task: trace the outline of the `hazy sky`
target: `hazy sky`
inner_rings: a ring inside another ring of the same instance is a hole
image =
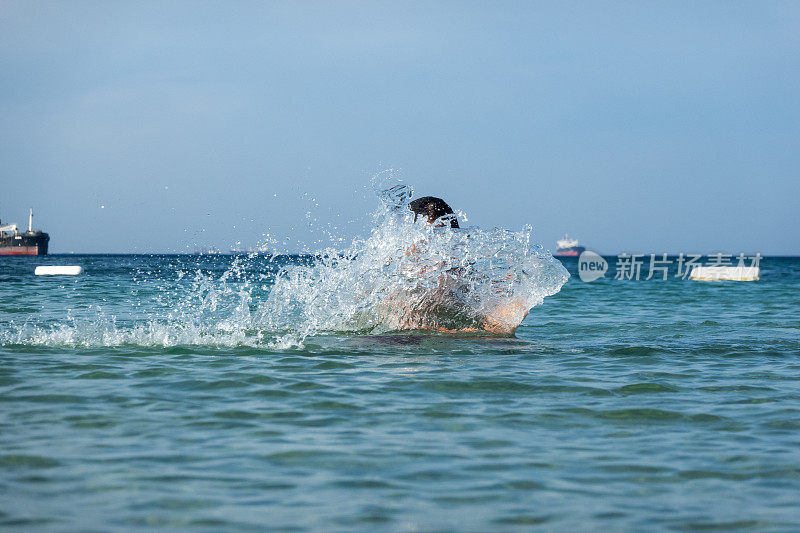
[[[566,231],[599,252],[721,251],[800,255],[800,2],[526,2],[104,2],[0,2],[0,219],[27,225],[27,207],[35,208],[35,225],[51,233],[51,252],[181,252],[200,246],[251,246],[268,233],[295,249],[315,239],[317,226],[335,225],[345,239],[363,230],[375,203],[366,187],[377,170],[395,167],[420,195],[438,195],[468,214],[470,224],[516,228],[528,223],[548,249]]]

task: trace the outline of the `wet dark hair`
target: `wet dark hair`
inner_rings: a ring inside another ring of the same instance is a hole
[[[451,207],[443,200],[439,198],[428,196],[416,199],[408,204],[409,209],[415,214],[414,221],[416,222],[418,215],[425,215],[431,224],[437,219],[445,215],[453,215],[454,213]],[[451,228],[459,228],[457,217],[453,216],[449,218]]]

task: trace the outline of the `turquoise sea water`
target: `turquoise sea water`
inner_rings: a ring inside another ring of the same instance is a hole
[[[562,290],[534,309],[513,338],[396,334],[313,333],[297,345],[259,326],[259,308],[269,293],[277,270],[288,263],[313,262],[314,258],[245,259],[234,265],[230,256],[51,256],[0,258],[0,525],[27,530],[100,531],[159,527],[197,530],[458,531],[528,530],[534,525],[551,530],[799,530],[800,518],[800,258],[765,258],[759,282],[625,281],[606,279],[584,284],[577,278],[575,261],[566,263],[573,275]],[[38,264],[79,264],[87,271],[77,278],[32,276]]]

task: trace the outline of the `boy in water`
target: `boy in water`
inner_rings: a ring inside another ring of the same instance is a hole
[[[482,330],[504,334],[513,334],[521,320],[518,315],[527,316],[527,309],[521,309],[522,304],[515,301],[496,308],[486,314],[476,316],[476,311],[463,303],[469,289],[469,282],[464,277],[464,270],[461,266],[441,272],[438,276],[438,286],[434,289],[406,289],[389,297],[384,302],[391,309],[389,321],[398,329],[429,329],[444,332],[473,332]],[[408,203],[408,208],[414,215],[414,223],[421,215],[425,220],[425,224],[440,228],[447,227],[448,221],[451,229],[459,228],[458,221],[451,207],[441,198],[426,196]],[[423,264],[420,268],[413,268],[405,272],[408,276],[420,278],[438,268]],[[424,253],[415,243],[405,252],[410,257]]]
[[[444,261],[438,264],[431,264],[431,258],[426,250],[428,243],[426,239],[421,239],[407,247],[405,252],[406,260],[401,263],[400,270],[408,283],[391,291],[383,300],[379,308],[379,314],[383,323],[392,329],[401,330],[422,330],[451,331],[460,324],[477,322],[466,315],[470,310],[468,306],[458,305],[458,295],[464,293],[467,288],[464,280],[459,278],[462,268],[446,270]],[[421,216],[423,225],[438,228],[459,228],[458,222],[451,207],[442,199],[429,196],[425,196],[410,202],[407,208],[413,213],[415,224]]]

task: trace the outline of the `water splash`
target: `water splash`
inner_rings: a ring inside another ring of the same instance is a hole
[[[482,333],[512,335],[531,308],[561,289],[569,275],[562,265],[540,246],[531,242],[532,230],[529,226],[516,232],[501,229],[483,230],[479,228],[452,229],[414,221],[406,207],[414,190],[390,176],[379,182],[378,195],[383,206],[376,212],[370,234],[365,240],[355,240],[346,251],[326,250],[313,265],[289,267],[280,273],[266,302],[259,310],[260,318],[273,331],[282,331],[300,340],[320,332],[380,333],[409,330]]]
[[[299,346],[311,336],[329,333],[377,334],[414,330],[511,335],[533,306],[560,290],[569,275],[560,263],[533,241],[530,226],[518,231],[476,228],[452,229],[414,222],[406,205],[413,196],[412,188],[398,180],[392,171],[377,176],[372,185],[380,201],[367,238],[355,239],[346,250],[330,248],[315,256],[296,257],[248,255],[234,258],[212,257],[155,262],[148,268],[137,267],[131,280],[131,269],[92,278],[91,273],[62,295],[51,291],[68,290],[56,285],[42,286],[45,301],[72,301],[65,314],[29,315],[21,321],[17,314],[0,329],[0,344],[60,346],[170,346],[191,345],[284,349]],[[131,287],[128,295],[112,292],[113,285]],[[96,284],[102,284],[110,302],[98,297]]]
[[[139,268],[134,272],[129,294],[120,301],[98,304],[98,296],[94,281],[73,287],[79,297],[65,299],[67,304],[62,316],[53,310],[45,316],[29,317],[22,323],[12,320],[7,327],[0,330],[0,345],[17,345],[95,347],[100,346],[145,346],[168,347],[184,345],[235,346],[265,346],[265,332],[253,321],[252,310],[256,304],[253,298],[265,298],[264,283],[256,284],[260,279],[274,277],[277,267],[263,269],[252,276],[248,271],[248,258],[234,258],[232,263],[220,274],[208,268],[226,259],[221,257],[188,259],[182,264],[163,264],[160,269]],[[46,287],[56,292],[59,286]]]

